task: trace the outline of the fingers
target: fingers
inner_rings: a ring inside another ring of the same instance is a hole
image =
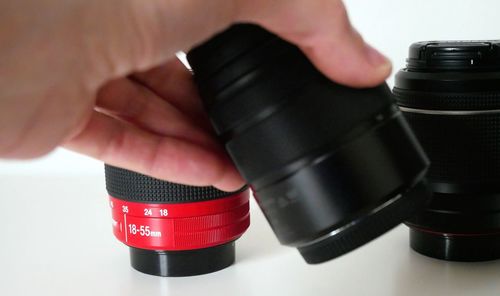
[[[133,79],[164,99],[187,116],[205,130],[212,130],[210,124],[209,120],[197,91],[196,87],[193,81],[191,72],[176,58],[175,58],[164,64],[147,71],[134,74]]]
[[[97,57],[93,64],[103,61],[103,70],[99,71],[101,82],[97,81],[93,85],[101,84],[111,77],[121,77],[135,71],[158,67],[133,76],[143,87],[124,79],[115,81],[100,91],[96,106],[111,116],[95,112],[84,129],[68,141],[65,146],[101,159],[111,164],[147,174],[159,178],[192,185],[214,185],[222,189],[231,190],[243,185],[243,181],[222,151],[212,147],[210,137],[199,126],[206,126],[206,120],[188,73],[175,61],[161,67],[157,66],[170,60],[176,51],[187,48],[236,21],[256,22],[299,46],[319,69],[329,77],[337,82],[356,87],[374,86],[382,82],[390,72],[391,66],[387,59],[368,46],[350,24],[344,5],[340,0],[279,0],[275,1],[259,0],[211,1],[175,0],[171,1],[157,0],[144,2],[132,0],[123,2],[118,12],[113,4],[96,6],[106,21],[99,21],[99,34],[89,39],[92,57]]]
[[[63,145],[65,147],[101,160],[112,165],[143,173],[153,177],[179,183],[196,186],[204,186],[213,185],[220,189],[230,191],[239,189],[244,183],[240,176],[223,153],[219,153],[177,138],[162,136],[142,130],[127,123],[97,112],[94,112],[88,123],[82,131]]]
[[[96,112],[90,122],[78,136],[65,145],[69,148],[93,156],[111,164],[143,173],[154,177],[184,184],[200,186],[212,185],[224,190],[236,190],[242,186],[243,181],[222,149],[212,135],[193,123],[191,119],[169,103],[167,99],[161,98],[143,86],[125,78],[112,81],[99,90],[97,97],[96,106],[102,111],[113,116],[114,118]],[[174,91],[164,88],[163,93],[176,95]],[[91,140],[96,145],[88,145]],[[170,86],[175,89],[176,84]]]
[[[89,118],[94,104],[85,97],[90,96],[87,88],[75,85],[56,84],[50,85],[50,89],[34,93],[31,88],[37,83],[29,84],[25,87],[21,84],[16,88],[12,96],[0,99],[0,158],[28,159],[43,156],[54,149],[75,130],[79,128],[83,122]],[[11,89],[7,88],[3,90],[8,94]],[[20,93],[15,94],[16,90]]]
[[[237,18],[242,21],[256,22],[299,46],[319,70],[336,82],[355,87],[368,87],[377,85],[383,82],[390,73],[392,68],[389,60],[363,41],[361,35],[351,26],[344,4],[339,0],[287,0],[277,1],[255,0],[241,0]]]
[[[148,69],[165,62],[174,56],[175,52],[188,48],[235,22],[253,22],[261,25],[300,47],[317,67],[321,71],[331,79],[343,84],[356,87],[366,87],[378,85],[390,74],[391,64],[385,57],[369,46],[351,25],[344,5],[341,0],[278,0],[274,1],[262,0],[216,0],[210,1],[178,0],[168,1],[158,0],[145,2],[130,0],[122,3],[120,10],[129,11],[118,14],[112,10],[117,8],[110,4],[108,13],[112,22],[108,21],[103,25],[113,27],[107,31],[108,35],[101,38],[114,39],[115,47],[100,49],[104,56],[111,55],[105,60],[110,60],[113,69],[120,69],[115,75],[121,75],[142,69]]]
[[[212,149],[219,149],[218,144],[212,136],[194,123],[189,116],[187,116],[169,103],[166,99],[162,99],[148,89],[128,79],[124,78],[111,81],[100,89],[97,95],[96,105],[101,111],[129,122],[153,133],[177,138]]]

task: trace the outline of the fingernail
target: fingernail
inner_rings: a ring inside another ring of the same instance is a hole
[[[366,53],[369,61],[373,66],[380,67],[386,67],[391,65],[391,63],[387,57],[386,57],[377,50],[368,44],[366,44]]]

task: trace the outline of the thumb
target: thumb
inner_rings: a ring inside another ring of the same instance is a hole
[[[392,67],[389,60],[365,42],[361,36],[351,25],[343,2],[339,0],[283,0],[279,1],[257,0],[241,0],[237,17],[242,22],[256,22],[285,39],[299,46],[320,71],[333,80],[339,83],[355,87],[368,87],[380,84],[390,74]]]

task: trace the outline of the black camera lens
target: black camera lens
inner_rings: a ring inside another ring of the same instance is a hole
[[[107,165],[105,167],[106,185],[110,198],[110,205],[112,209],[113,231],[117,239],[130,247],[131,267],[141,272],[153,275],[174,277],[198,275],[213,272],[229,266],[235,262],[235,240],[241,236],[249,226],[249,192],[246,187],[231,193],[220,191],[212,187],[196,187],[167,182],[127,170]]]
[[[353,89],[333,83],[318,71],[298,48],[256,25],[238,24],[217,35],[205,43],[191,50],[187,56],[202,98],[216,131],[243,177],[250,183],[259,204],[275,233],[282,244],[297,247],[307,263],[320,263],[348,252],[379,236],[406,219],[426,202],[427,189],[422,180],[428,166],[428,160],[392,98],[391,92],[385,84],[369,89]]]
[[[410,228],[410,245],[417,252],[435,258],[456,261],[480,261],[500,258],[500,41],[436,41],[434,42],[421,42],[411,45],[406,68],[397,73],[395,82],[394,93],[401,108],[427,153],[432,163],[428,174],[428,179],[434,195],[427,208],[407,222]]]

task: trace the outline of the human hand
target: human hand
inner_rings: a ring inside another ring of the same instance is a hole
[[[235,190],[244,182],[214,137],[189,73],[175,58],[175,52],[189,48],[235,22],[254,22],[298,45],[324,74],[337,82],[356,87],[364,87],[378,85],[389,75],[391,68],[389,61],[366,44],[350,24],[341,0],[232,0],[197,1],[193,0],[72,0],[0,0],[0,158],[31,158],[46,154],[59,145],[91,156],[110,164],[174,182],[200,186],[212,185],[224,190]]]

